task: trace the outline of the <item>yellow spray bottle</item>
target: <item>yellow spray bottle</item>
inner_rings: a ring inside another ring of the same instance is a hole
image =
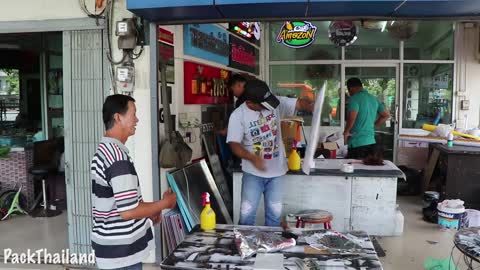
[[[200,226],[202,230],[211,230],[215,229],[216,223],[216,217],[215,213],[211,207],[210,200],[210,196],[208,192],[206,192],[202,195],[202,199],[204,208],[201,213],[200,216]]]
[[[301,166],[301,159],[298,153],[297,152],[297,148],[296,146],[297,144],[295,140],[294,143],[292,151],[288,159],[288,167],[290,171],[295,171],[300,170]]]

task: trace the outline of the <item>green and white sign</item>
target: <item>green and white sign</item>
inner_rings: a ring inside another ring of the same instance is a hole
[[[291,48],[303,48],[313,43],[316,35],[317,27],[311,23],[307,21],[286,21],[283,25],[278,35],[277,36],[276,41],[285,45]]]

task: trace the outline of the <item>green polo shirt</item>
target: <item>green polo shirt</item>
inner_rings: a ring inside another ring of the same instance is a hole
[[[363,88],[361,91],[350,97],[349,102],[348,108],[348,112],[355,111],[358,113],[356,120],[351,131],[352,136],[350,138],[348,142],[348,147],[353,148],[368,145],[376,143],[375,138],[374,128],[375,122],[377,118],[377,114],[384,111],[385,109],[382,103],[374,96],[370,94]]]

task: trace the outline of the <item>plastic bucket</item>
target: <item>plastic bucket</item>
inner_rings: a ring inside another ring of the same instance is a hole
[[[427,208],[434,204],[434,205],[433,209],[438,203],[440,196],[439,192],[433,191],[426,191],[423,196],[423,208]]]
[[[443,206],[439,204],[437,208],[438,212],[438,224],[443,227],[449,229],[457,229],[464,227],[466,212],[465,214],[465,209],[464,207],[460,208],[451,208],[443,207]]]

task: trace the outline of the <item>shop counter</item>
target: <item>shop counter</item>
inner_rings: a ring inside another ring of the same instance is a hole
[[[356,161],[350,160],[339,159],[335,160],[315,160],[316,165],[309,176],[299,172],[290,172],[282,178],[283,186],[283,216],[296,213],[302,210],[311,209],[320,209],[330,211],[333,215],[332,228],[338,231],[363,230],[372,235],[392,236],[399,233],[399,227],[398,216],[402,214],[396,208],[397,179],[405,176],[392,162],[386,161],[384,166],[376,166],[354,165],[354,173],[345,173],[340,170],[342,164]],[[236,170],[233,175],[234,223],[238,223],[240,211],[242,176],[241,170]],[[257,211],[256,225],[264,225],[263,197]]]
[[[480,171],[477,167],[480,163],[480,147],[462,146],[456,145],[452,147],[440,144],[430,144],[430,156],[425,171],[423,186],[423,190],[432,190],[431,187],[437,187],[437,191],[441,191],[438,187],[445,185],[445,198],[452,199],[462,199],[465,203],[466,207],[474,209],[480,209],[480,197],[477,195],[480,188],[480,183],[476,180],[480,179]],[[443,177],[433,177],[434,173]],[[435,183],[430,184],[431,180]]]

